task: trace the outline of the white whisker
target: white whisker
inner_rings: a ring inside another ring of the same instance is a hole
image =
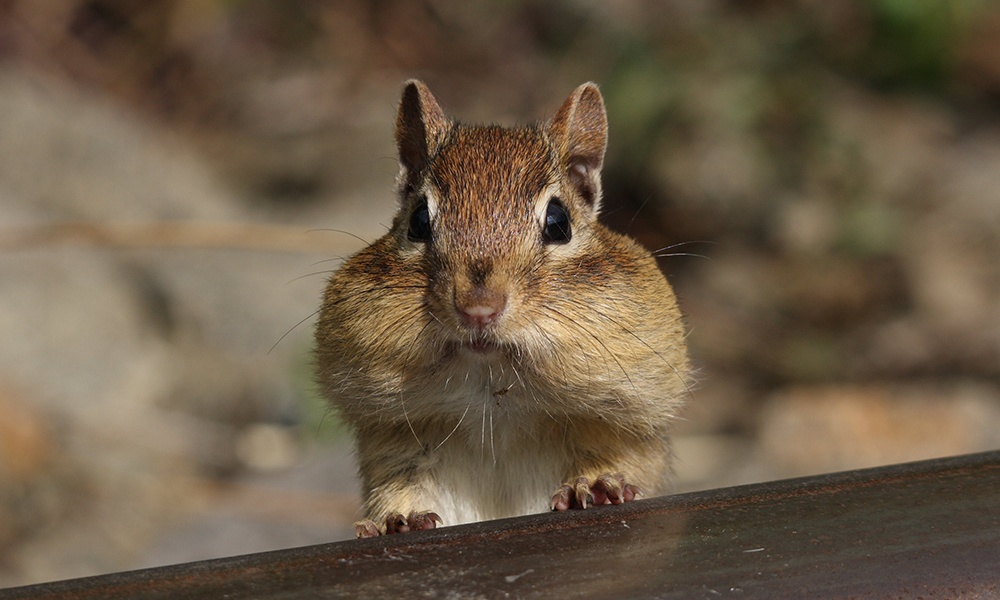
[[[497,464],[497,459],[495,447],[494,442],[494,431],[493,412],[492,403],[488,402],[483,404],[491,406],[489,410],[490,416],[490,448],[494,466]]]
[[[435,451],[442,447],[459,428],[464,420],[470,409],[472,405],[467,405],[466,409],[455,426],[439,444],[435,446],[434,451]]]

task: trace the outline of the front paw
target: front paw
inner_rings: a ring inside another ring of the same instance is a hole
[[[587,477],[580,477],[572,482],[564,484],[556,490],[552,497],[550,505],[552,510],[562,511],[570,509],[585,509],[589,506],[608,504],[619,504],[632,501],[643,494],[637,486],[627,483],[621,473],[604,473],[595,479],[592,484]]]
[[[386,516],[384,534],[406,533],[404,532],[434,529],[437,523],[443,523],[442,519],[436,513],[428,511],[413,511],[407,517],[397,512]],[[371,519],[366,519],[355,523],[355,533],[358,538],[376,537],[383,534],[383,530]]]

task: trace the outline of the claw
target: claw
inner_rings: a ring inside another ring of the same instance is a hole
[[[624,478],[619,474],[615,475],[608,473],[604,473],[598,477],[593,486],[597,504],[603,504],[607,503],[616,504],[620,504],[626,500],[623,499],[624,493]]]
[[[440,516],[433,512],[427,511],[423,512],[413,511],[406,517],[399,513],[391,514],[386,517],[386,534],[404,533],[412,531],[416,531],[434,529],[437,523],[444,523]]]
[[[367,538],[380,536],[381,532],[375,522],[369,519],[365,519],[354,523],[354,529],[357,538]]]
[[[386,534],[404,533],[409,531],[407,520],[402,514],[397,513],[395,514],[391,514],[386,517],[386,528],[385,530]]]
[[[595,497],[591,490],[591,487],[587,478],[583,477],[579,477],[574,483],[575,495],[574,507],[584,509],[595,504]]]
[[[439,515],[433,512],[412,512],[408,518],[408,523],[411,530],[427,530],[436,528],[436,524],[444,522]]]
[[[623,498],[625,502],[630,502],[645,495],[641,488],[631,484],[625,484],[623,491]]]
[[[643,494],[637,486],[626,483],[623,475],[619,473],[604,473],[595,479],[593,484],[585,477],[579,477],[571,483],[565,483],[556,490],[551,499],[550,506],[552,510],[585,509],[589,506],[608,504],[620,504],[632,501]]]
[[[551,498],[550,509],[554,511],[561,511],[568,510],[571,506],[570,494],[573,492],[573,488],[568,484],[564,484],[559,488],[558,488]]]

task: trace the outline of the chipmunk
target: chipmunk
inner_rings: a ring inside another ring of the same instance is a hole
[[[681,316],[673,292],[650,252],[631,239],[611,231],[597,222],[602,196],[600,175],[606,147],[607,123],[603,97],[594,83],[579,85],[549,121],[525,127],[471,126],[448,119],[424,83],[414,80],[405,83],[394,127],[400,166],[398,182],[399,209],[387,234],[344,262],[328,281],[315,332],[318,379],[325,395],[353,431],[362,482],[365,519],[355,525],[359,538],[540,512],[628,502],[643,494],[664,494],[672,461],[667,432],[687,393],[688,364]]]

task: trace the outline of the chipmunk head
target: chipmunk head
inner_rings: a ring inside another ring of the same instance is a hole
[[[400,207],[392,229],[400,249],[426,273],[428,285],[427,307],[435,319],[470,351],[486,352],[506,342],[526,325],[517,315],[543,282],[543,275],[582,252],[594,234],[601,195],[600,173],[607,140],[606,114],[600,92],[592,82],[576,88],[549,122],[524,127],[470,126],[448,120],[425,84],[414,80],[406,83],[398,111],[395,130],[401,168],[398,179]]]

